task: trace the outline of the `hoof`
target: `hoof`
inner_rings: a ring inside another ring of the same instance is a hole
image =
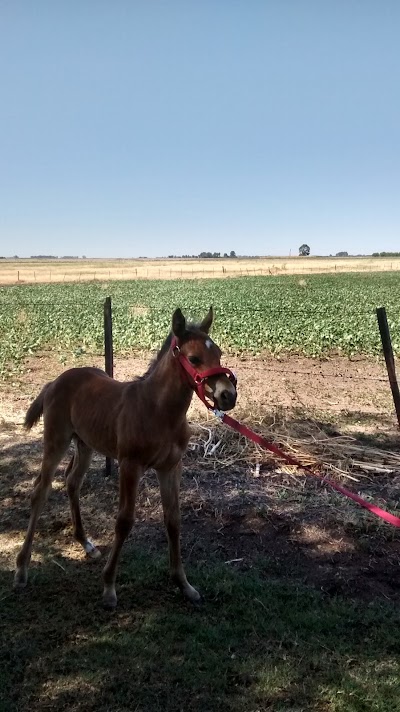
[[[195,600],[191,600],[189,599],[191,604],[196,608],[200,608],[203,606],[204,602],[204,597],[200,594],[199,593],[199,598]]]
[[[87,557],[92,559],[95,560],[100,558],[101,554],[100,550],[96,547],[88,540],[84,545],[83,547]]]
[[[182,589],[183,596],[195,607],[199,607],[203,604],[204,600],[200,593],[195,589],[191,585],[186,589]]]
[[[95,547],[94,546],[93,550],[89,551],[86,552],[86,557],[91,559],[94,560],[100,559],[102,555],[100,551],[100,550]]]
[[[109,611],[113,611],[116,609],[117,605],[117,601],[116,599],[106,598],[103,597],[103,607],[104,609]]]
[[[111,611],[116,609],[117,604],[117,598],[115,592],[116,591],[105,591],[103,594],[103,605],[104,609]]]
[[[13,586],[15,591],[22,591],[27,585],[28,579],[28,575],[26,570],[22,569],[16,571],[14,579],[14,584]]]

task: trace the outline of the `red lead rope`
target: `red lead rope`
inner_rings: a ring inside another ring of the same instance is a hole
[[[193,387],[197,395],[209,410],[224,423],[264,449],[269,451],[289,464],[299,467],[308,474],[318,479],[343,495],[347,497],[393,526],[400,528],[400,518],[368,502],[356,494],[318,473],[292,456],[288,455],[273,444],[227,414],[217,409],[207,401],[204,386],[206,379],[212,375],[225,374],[236,386],[236,377],[229,369],[222,367],[213,368],[200,374],[194,369],[186,358],[180,351],[175,338],[174,338],[171,345],[172,352],[193,382]]]
[[[228,415],[217,410],[213,410],[214,414],[222,420],[225,424],[259,445],[263,448],[270,451],[285,461],[289,464],[294,465],[302,469],[308,474],[313,476],[366,509],[395,527],[400,527],[400,518],[368,502],[356,494],[311,469],[310,467],[303,464],[295,458],[286,454],[272,443],[268,441]]]

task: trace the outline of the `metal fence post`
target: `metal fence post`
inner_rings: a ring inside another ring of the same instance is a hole
[[[105,372],[111,377],[113,377],[113,348],[112,325],[112,318],[111,297],[106,297],[104,304],[104,339],[105,351],[104,349],[105,357]],[[107,457],[106,460],[106,476],[110,476],[112,473],[112,459]]]
[[[395,365],[389,328],[387,320],[386,311],[384,307],[376,308],[378,322],[387,370],[398,422],[400,429],[400,395],[399,388],[396,376]]]

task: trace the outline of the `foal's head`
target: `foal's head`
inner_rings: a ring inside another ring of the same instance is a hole
[[[184,357],[199,376],[206,373],[210,370],[221,366],[220,360],[222,353],[220,349],[208,335],[213,319],[213,311],[211,306],[209,312],[200,324],[196,325],[187,323],[185,318],[180,309],[175,310],[172,319],[172,333],[175,338],[174,343],[180,355]],[[237,394],[236,385],[226,373],[219,373],[206,377],[204,384],[205,395],[213,400],[215,407],[222,411],[229,411],[235,406]]]

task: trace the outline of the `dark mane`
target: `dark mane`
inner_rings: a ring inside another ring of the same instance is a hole
[[[136,380],[143,380],[147,378],[153,371],[161,359],[170,347],[172,339],[172,331],[166,338],[160,349],[156,355],[151,361],[146,372]]]
[[[172,332],[170,332],[164,341],[160,349],[150,363],[146,372],[136,380],[143,380],[147,378],[154,370],[167,351],[169,350],[173,336]],[[195,323],[188,323],[186,329],[186,333],[184,339],[185,340],[196,335],[197,334],[201,333],[200,325]]]

